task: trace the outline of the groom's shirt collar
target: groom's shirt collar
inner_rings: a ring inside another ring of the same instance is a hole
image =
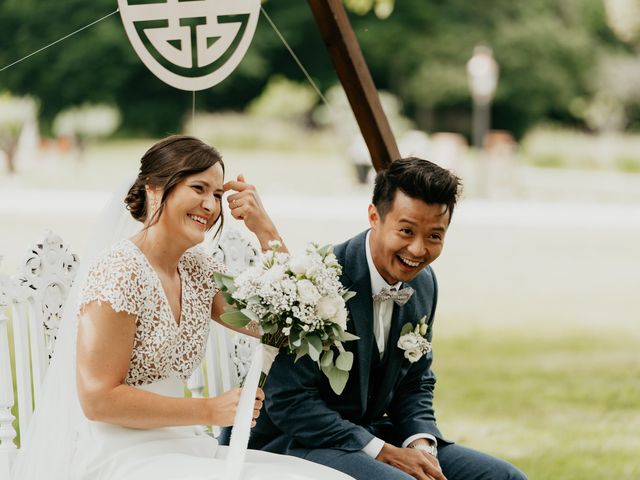
[[[393,285],[389,285],[380,274],[377,269],[373,261],[371,253],[370,243],[370,237],[371,231],[367,231],[365,242],[366,255],[370,276],[372,295],[375,295],[381,291],[384,287],[391,288],[400,289],[403,282],[398,282]]]

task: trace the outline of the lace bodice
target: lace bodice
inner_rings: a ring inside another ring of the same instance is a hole
[[[182,285],[181,318],[177,324],[158,276],[138,247],[129,240],[122,240],[98,257],[91,265],[87,280],[80,296],[79,309],[92,301],[107,302],[117,312],[124,312],[137,316],[133,350],[125,383],[134,386],[144,385],[175,375],[186,381],[202,359],[209,330],[212,301],[217,289],[212,275],[214,271],[224,271],[226,267],[213,261],[201,247],[195,247],[186,251],[180,259],[178,267]]]

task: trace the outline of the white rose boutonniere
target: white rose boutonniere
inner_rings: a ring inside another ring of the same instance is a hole
[[[424,354],[429,353],[432,349],[431,344],[427,339],[429,329],[426,320],[426,316],[423,316],[415,327],[412,323],[408,322],[403,326],[397,345],[400,349],[404,350],[404,356],[410,363],[414,363],[420,359]]]

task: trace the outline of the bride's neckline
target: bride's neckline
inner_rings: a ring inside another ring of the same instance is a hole
[[[179,308],[180,310],[179,318],[176,318],[161,280],[158,273],[142,250],[130,238],[122,240],[132,246],[143,259],[146,264],[153,273],[163,297],[164,301],[169,309],[174,325],[178,327],[180,326],[182,322],[184,303],[185,277],[183,273],[182,263],[184,258],[184,253],[179,259],[177,267],[180,280]]]

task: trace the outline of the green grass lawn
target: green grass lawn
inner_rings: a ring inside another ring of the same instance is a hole
[[[523,331],[501,332],[499,337],[484,333],[443,339],[435,344],[438,380],[436,403],[440,428],[446,436],[469,447],[477,448],[509,460],[526,472],[530,480],[576,480],[606,478],[634,480],[640,478],[640,363],[638,355],[639,338],[622,330],[613,332],[576,332],[552,338],[547,334],[537,338]]]

